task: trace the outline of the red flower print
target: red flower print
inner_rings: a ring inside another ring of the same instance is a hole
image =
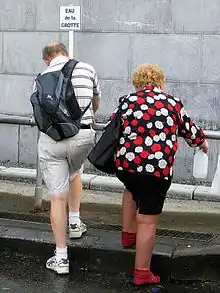
[[[164,151],[166,154],[170,154],[171,150],[169,147],[166,147]]]
[[[138,136],[134,141],[134,144],[137,145],[142,145],[143,144],[143,140],[142,137]]]
[[[150,109],[149,107],[148,112],[150,115],[155,115],[156,111],[155,109],[151,108]]]
[[[167,165],[166,167],[163,171],[163,173],[165,176],[169,175],[170,169]]]
[[[158,101],[155,103],[155,106],[159,109],[163,108],[164,106],[164,104],[162,102]]]
[[[115,163],[117,168],[120,166],[120,160],[118,158]]]
[[[149,116],[146,112],[143,116],[143,119],[147,121],[150,120],[150,114]]]
[[[157,177],[161,177],[161,176],[160,172],[157,171],[153,174]]]
[[[123,167],[124,168],[128,168],[129,167],[129,163],[127,161],[123,161],[123,165],[122,163]]]
[[[140,97],[139,97],[137,101],[137,105],[138,103],[140,105],[145,103],[145,99]]]
[[[134,109],[135,107],[135,105],[134,104],[130,104],[129,107],[130,109]]]
[[[125,128],[129,126],[129,121],[128,120],[124,120],[123,127]]]
[[[175,106],[176,111],[179,112],[180,112],[181,108],[180,104],[178,102]]]
[[[172,164],[173,162],[174,161],[172,156],[171,155],[168,159],[169,163]]]
[[[172,111],[174,110],[172,105],[168,104],[168,108],[171,112]]]
[[[155,96],[155,93],[154,92],[150,92],[149,91],[148,96],[153,97]]]
[[[135,165],[136,164],[140,164],[141,162],[141,158],[138,156],[136,156],[134,160]]]
[[[131,124],[133,125],[131,126],[137,126],[138,124],[138,120],[134,119],[136,120],[132,120]]]
[[[141,127],[138,127],[138,132],[143,134],[145,132],[145,128],[143,126],[139,126]]]
[[[124,146],[126,147],[124,148],[129,148],[130,147],[130,143],[129,142],[125,142]]]
[[[168,128],[164,128],[164,130],[163,130],[166,135],[170,134],[169,133],[169,129]]]
[[[149,133],[151,137],[154,137],[156,135],[156,131],[154,130],[150,130]]]
[[[152,151],[155,152],[162,150],[161,149],[161,145],[159,144],[153,144],[151,147]]]
[[[149,153],[146,151],[144,151],[140,153],[140,157],[144,159],[146,159],[148,157]]]

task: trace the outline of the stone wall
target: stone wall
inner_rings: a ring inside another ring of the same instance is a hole
[[[97,117],[98,121],[104,121],[117,104],[118,97],[132,90],[130,83],[131,72],[138,64],[151,62],[160,64],[166,70],[167,78],[167,90],[184,99],[187,108],[192,117],[207,129],[218,129],[220,113],[220,72],[219,68],[220,58],[219,50],[220,44],[220,0],[214,0],[104,0],[77,0],[73,4],[82,6],[82,31],[75,33],[74,46],[74,54],[76,58],[92,64],[96,69],[100,79],[103,94],[102,105]],[[6,113],[24,115],[32,114],[29,99],[34,76],[45,68],[41,58],[41,49],[47,43],[54,40],[60,40],[68,44],[68,33],[59,31],[59,5],[70,4],[63,0],[0,0],[0,113]],[[14,162],[34,163],[36,152],[36,130],[32,127],[0,125],[0,161],[7,160]],[[177,157],[176,178],[191,180],[192,160],[193,150],[188,148],[182,143]],[[216,164],[216,158],[218,150],[218,142],[211,142],[209,182],[211,180]]]

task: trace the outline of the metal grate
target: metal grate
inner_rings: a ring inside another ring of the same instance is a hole
[[[182,240],[195,241],[208,243],[214,240],[217,236],[217,235],[213,233],[209,233],[191,232],[186,232],[174,230],[158,229],[157,232],[157,236],[165,238],[177,239]]]
[[[165,229],[158,229],[157,232],[157,237],[173,239],[176,239],[186,241],[195,241],[199,242],[208,243],[212,242],[218,235],[213,233],[190,232],[186,232],[182,231]],[[121,227],[118,225],[98,224],[99,225],[88,223],[88,227],[95,229],[109,231],[121,231]]]

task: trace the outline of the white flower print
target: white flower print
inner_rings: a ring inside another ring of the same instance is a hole
[[[122,145],[125,143],[125,139],[122,137],[121,136],[119,143]]]
[[[122,167],[118,167],[119,172],[120,171],[123,171],[123,168]]]
[[[173,107],[174,105],[175,107],[176,103],[173,99],[169,98],[168,101]]]
[[[180,99],[176,97],[174,97],[174,100],[178,102],[180,102]]]
[[[150,123],[147,124],[147,128],[150,129],[151,129],[153,125],[154,124],[150,122]]]
[[[136,119],[141,119],[143,116],[143,112],[139,110],[135,112],[134,113],[134,117],[138,118]]]
[[[161,89],[160,89],[156,87],[154,87],[153,91],[157,93],[161,93],[162,92]]]
[[[143,147],[139,146],[135,148],[135,152],[137,153],[141,153],[143,151]]]
[[[173,168],[171,166],[170,171],[170,176],[172,176],[173,172]]]
[[[129,126],[127,126],[124,131],[124,133],[129,135],[131,132],[131,127]]]
[[[160,95],[156,95],[155,94],[154,99],[158,101],[159,99],[160,101]]]
[[[155,169],[153,165],[149,164],[147,164],[145,168],[147,172],[153,173]]]
[[[154,154],[150,154],[148,157],[149,160],[155,159],[153,158],[155,157]]]
[[[188,122],[186,122],[185,125],[186,129],[189,130],[190,126]]]
[[[141,166],[140,165],[137,169],[137,172],[142,172],[143,171],[143,167]]]
[[[126,151],[126,148],[124,147],[123,146],[120,150],[120,155],[123,155],[121,156],[125,155]]]
[[[166,168],[167,164],[167,162],[166,161],[162,159],[163,160],[160,160],[158,164],[159,166],[159,168],[164,169]]]
[[[155,158],[159,160],[163,158],[163,153],[158,151],[158,152],[155,153]]]
[[[187,112],[184,108],[181,108],[180,112],[182,118],[184,116],[190,117],[189,116]]]
[[[168,112],[169,113],[167,109],[163,108],[161,109],[160,110],[163,116],[168,116]]]
[[[126,103],[125,102],[122,106],[122,110],[124,110],[128,108],[128,104]]]
[[[173,126],[174,122],[172,118],[169,116],[167,118],[167,123],[169,126]]]
[[[171,140],[167,140],[166,143],[171,149],[173,146],[173,144]]]
[[[192,125],[191,130],[194,135],[197,133],[197,130],[195,126],[193,126]]]
[[[125,114],[128,116],[130,116],[133,112],[133,110],[132,109],[128,109]]]
[[[156,111],[156,116],[161,116],[161,112],[160,111]]]
[[[119,157],[120,155],[120,151],[117,151],[116,157]]]
[[[133,133],[135,132],[132,133],[127,137],[131,140],[135,140],[137,137],[137,133]]]
[[[163,129],[163,123],[160,121],[156,121],[155,123],[155,127],[158,129]]]
[[[137,96],[130,96],[129,99],[129,101],[133,102],[137,101]]]
[[[146,104],[142,104],[140,108],[141,108],[141,110],[145,111],[146,109],[147,111],[148,107]]]
[[[171,139],[174,143],[176,140],[176,135],[172,135]]]
[[[158,97],[163,100],[167,99],[166,98],[166,96],[162,94],[159,94]]]
[[[128,152],[125,156],[128,160],[129,161],[133,161],[135,157],[135,154],[131,152]]]
[[[149,104],[153,104],[154,103],[154,99],[151,97],[147,97],[147,101]]]
[[[148,136],[145,140],[146,147],[147,146],[151,146],[153,144],[153,140],[149,137]]]
[[[158,135],[155,135],[153,138],[153,139],[155,142],[159,142],[160,138]]]
[[[161,141],[165,141],[166,139],[166,134],[162,132],[159,134],[159,136],[161,140]]]

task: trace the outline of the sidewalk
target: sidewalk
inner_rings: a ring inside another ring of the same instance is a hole
[[[164,281],[169,279],[176,280],[207,280],[214,281],[219,279],[220,269],[218,263],[220,259],[220,203],[190,200],[167,199],[157,233],[157,244],[155,248],[152,265],[155,272],[160,273]],[[131,276],[134,260],[134,250],[123,250],[120,243],[121,201],[121,193],[104,191],[96,191],[85,188],[82,203],[82,217],[88,228],[88,233],[80,240],[70,241],[70,250],[72,266],[110,273],[125,273]],[[45,258],[54,252],[53,238],[49,223],[49,198],[44,189],[43,211],[39,213],[33,213],[33,204],[34,184],[0,180],[0,247],[12,247],[12,249],[22,249],[26,251],[30,250],[37,255],[42,253]]]

